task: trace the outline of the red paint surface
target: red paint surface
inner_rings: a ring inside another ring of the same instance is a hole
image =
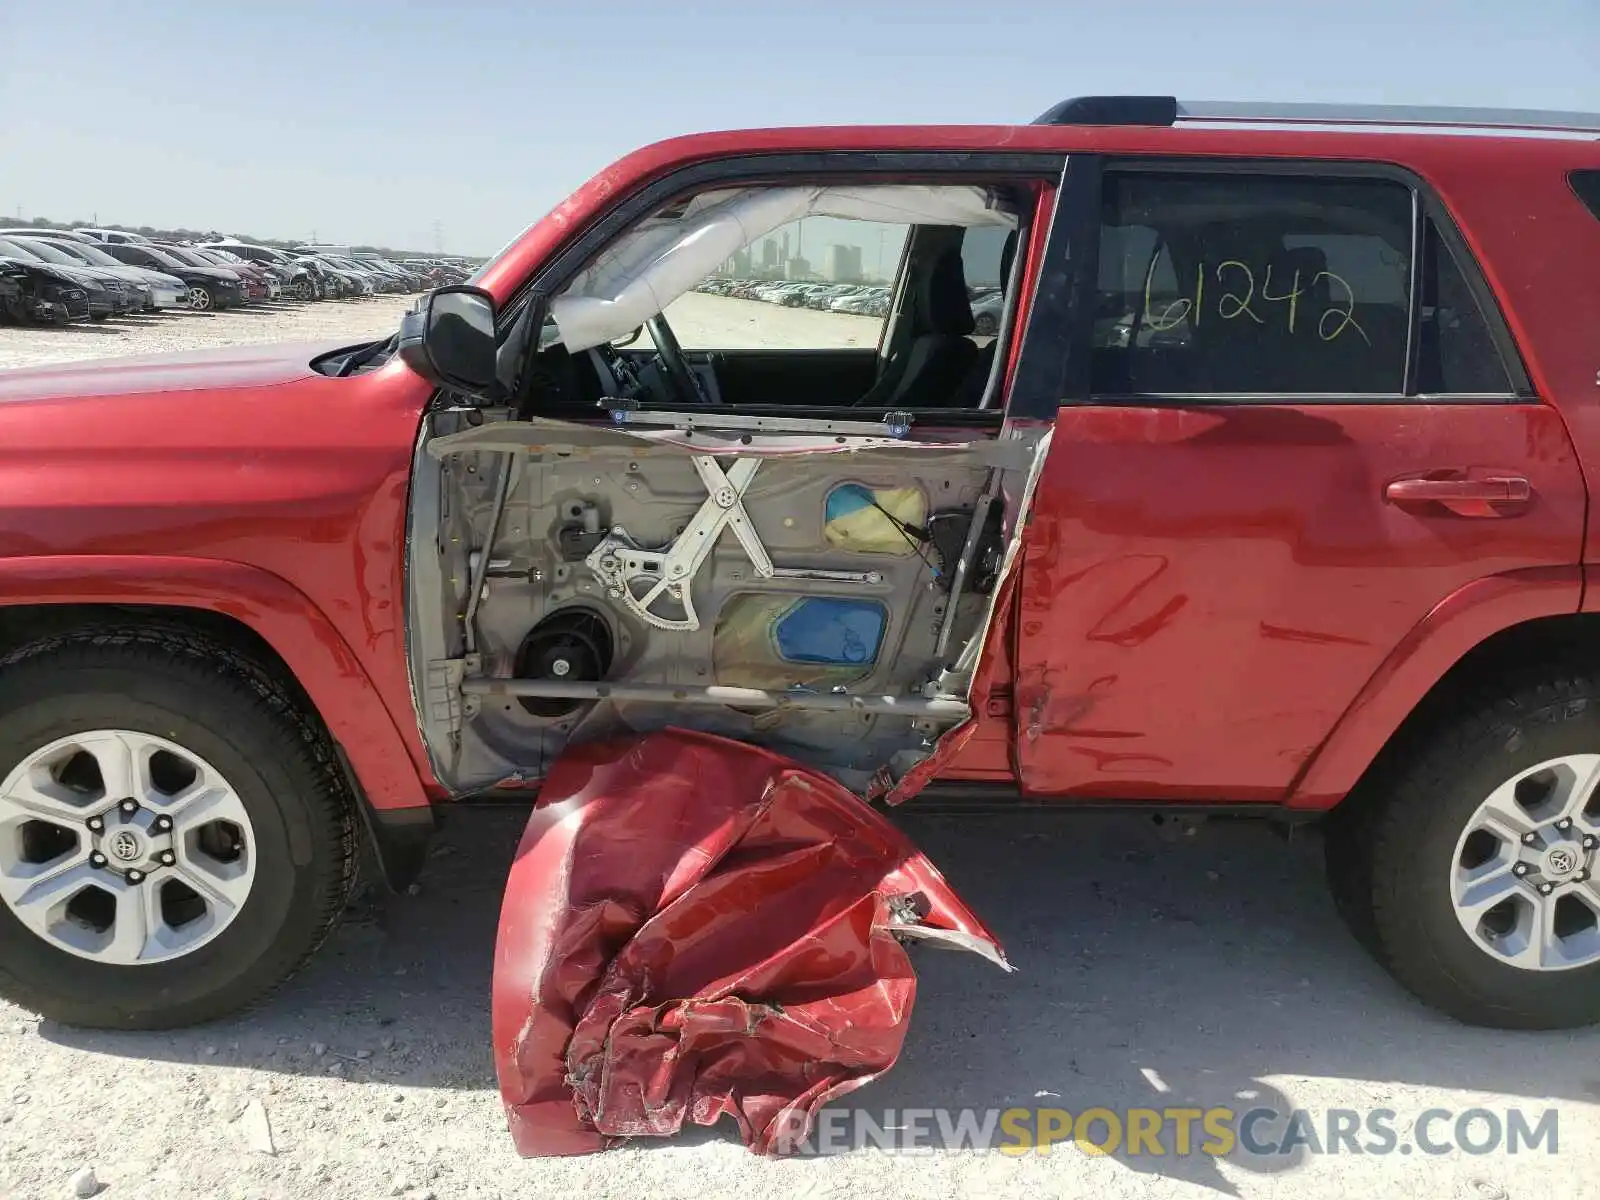
[[[496,950],[493,1005],[494,1058],[514,1140],[523,1155],[598,1151],[617,1137],[668,1134],[730,1114],[753,1150],[773,1153],[796,1147],[819,1106],[868,1082],[894,1063],[903,1041],[917,985],[907,954],[888,928],[891,898],[921,895],[926,924],[994,941],[923,856],[882,816],[836,783],[767,751],[707,735],[672,729],[632,741],[572,748],[555,763],[520,844],[506,891]]]
[[[1537,601],[1487,607],[1470,629],[1480,637],[1497,631],[1494,619],[1575,611],[1586,494],[1577,459],[1556,410],[1539,404],[1067,407],[1059,415],[1026,546],[1014,692],[1023,789],[1034,794],[1181,800],[1280,801],[1358,695],[1364,695],[1366,735],[1334,747],[1342,760],[1318,769],[1315,779],[1353,779],[1351,755],[1373,755],[1420,695],[1410,671],[1386,664],[1437,606],[1484,577],[1563,567],[1558,583],[1536,585]],[[1439,470],[1526,476],[1533,496],[1490,517],[1462,516],[1439,504],[1401,505],[1384,498],[1390,480]],[[1441,649],[1415,661],[1433,671],[1423,691],[1456,660]],[[1375,677],[1377,688],[1399,688],[1389,700],[1363,691]]]
[[[36,556],[0,559],[0,596],[25,595],[36,603],[69,604],[131,603],[205,610],[234,618],[259,633],[303,686],[377,808],[415,807],[428,803],[402,737],[382,706],[374,703],[374,686],[352,648],[319,608],[282,578],[238,563],[198,558],[99,555],[91,556]]]
[[[1289,795],[1288,806],[1299,809],[1327,809],[1347,794],[1393,732],[1434,684],[1453,664],[1479,643],[1502,630],[1528,620],[1573,613],[1583,590],[1582,572],[1576,567],[1527,569],[1475,580],[1451,594],[1410,631],[1358,695]]]
[[[398,363],[363,379],[331,380],[309,370],[315,348],[297,345],[241,348],[0,372],[0,604],[115,603],[185,606],[225,613],[255,630],[283,657],[345,749],[369,799],[378,808],[416,806],[437,791],[416,728],[404,649],[403,562],[410,457],[429,387]]]
[[[642,149],[601,172],[518,239],[482,277],[492,294],[507,299],[542,263],[630,194],[678,168],[712,159],[786,151],[984,151],[1385,162],[1413,170],[1443,198],[1495,289],[1542,402],[1503,410],[1497,435],[1487,408],[1375,405],[1363,415],[1318,408],[1231,411],[1212,434],[1192,424],[1145,439],[1148,409],[1064,416],[1029,561],[1039,567],[1023,594],[1024,621],[1060,637],[1032,653],[1034,678],[1018,678],[1020,719],[1044,733],[1017,741],[1028,790],[1228,799],[1280,799],[1347,708],[1371,681],[1400,677],[1382,666],[1434,605],[1485,575],[1600,560],[1600,521],[1580,547],[1581,473],[1600,479],[1600,406],[1593,403],[1593,329],[1600,327],[1600,274],[1571,267],[1600,257],[1600,227],[1564,182],[1571,167],[1598,165],[1592,141],[1313,130],[1020,127],[862,127],[737,131],[675,139]],[[238,563],[276,577],[306,599],[350,650],[366,687],[334,656],[295,669],[313,696],[348,690],[336,720],[352,740],[376,746],[398,734],[404,749],[384,771],[356,768],[375,805],[387,808],[441,793],[417,734],[404,650],[403,553],[408,465],[428,387],[397,362],[369,375],[338,381],[310,372],[308,347],[265,347],[0,372],[0,556],[196,558]],[[1370,484],[1386,470],[1535,467],[1531,516],[1470,532],[1421,515],[1372,511]],[[227,593],[200,594],[129,576],[124,593],[103,579],[81,589],[107,602],[193,604],[229,612]],[[1003,765],[987,712],[939,768],[991,778]],[[62,582],[32,594],[17,580],[0,604],[52,603],[72,588]],[[1255,474],[1254,480],[1209,478],[1206,466],[1227,460]],[[1309,445],[1327,421],[1353,444]],[[1556,448],[1562,423],[1572,431],[1577,453]],[[1170,689],[1182,671],[1200,671],[1202,682]],[[1164,420],[1199,421],[1178,410]]]

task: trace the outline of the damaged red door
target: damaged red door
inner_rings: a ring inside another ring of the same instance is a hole
[[[591,1153],[622,1137],[675,1134],[686,1122],[708,1125],[730,1115],[753,1150],[765,1153],[794,1149],[804,1138],[818,1107],[871,1081],[895,1062],[904,1039],[917,985],[903,940],[932,940],[976,951],[1006,967],[1000,947],[924,856],[876,810],[832,780],[769,751],[706,734],[670,729],[640,738],[572,747],[551,769],[509,875],[498,936],[493,988],[493,1036],[496,1067],[514,1141],[523,1155]]]

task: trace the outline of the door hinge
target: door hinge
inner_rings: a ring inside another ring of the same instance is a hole
[[[985,711],[988,716],[998,718],[1009,717],[1013,715],[1013,695],[1010,685],[996,685],[991,690],[985,706]]]

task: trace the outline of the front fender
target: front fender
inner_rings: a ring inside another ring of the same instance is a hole
[[[1578,613],[1583,596],[1583,571],[1578,565],[1521,569],[1481,578],[1459,588],[1433,608],[1396,647],[1363,688],[1291,786],[1286,802],[1290,809],[1321,810],[1333,807],[1352,789],[1386,743],[1431,688],[1470,651],[1491,636],[1527,620]]]
[[[345,639],[309,598],[276,574],[236,562],[190,557],[89,555],[85,556],[36,556],[0,559],[0,606],[67,604],[164,606],[213,612],[238,620],[267,642],[288,667],[343,750],[368,802],[377,810],[425,807],[429,801],[401,734],[371,680]]]

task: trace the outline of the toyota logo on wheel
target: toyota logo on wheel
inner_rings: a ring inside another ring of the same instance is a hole
[[[120,831],[109,840],[109,848],[111,855],[120,861],[127,862],[135,860],[139,857],[141,849],[138,837],[133,833],[126,831]]]

